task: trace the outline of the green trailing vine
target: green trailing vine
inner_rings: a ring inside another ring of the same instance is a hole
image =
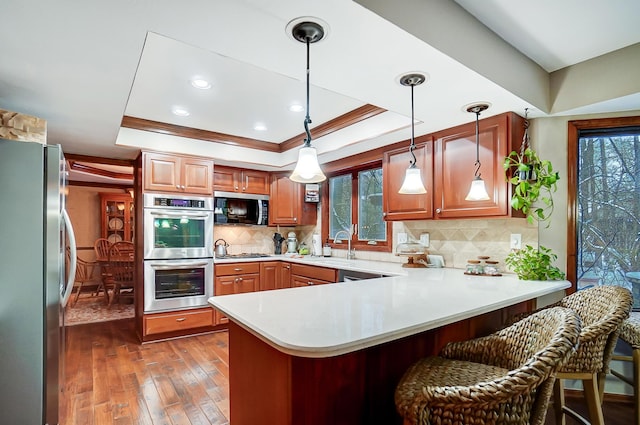
[[[506,180],[514,186],[510,203],[513,209],[522,211],[531,225],[535,220],[547,223],[553,211],[554,205],[552,193],[557,190],[557,182],[560,177],[554,170],[551,162],[547,160],[541,160],[536,152],[530,148],[528,130],[527,110],[525,110],[525,128],[522,146],[519,153],[513,150],[504,160],[503,165],[506,176]]]
[[[522,280],[563,280],[566,274],[552,264],[558,257],[548,248],[541,246],[537,249],[527,244],[524,249],[516,250],[509,253],[505,259],[505,264]]]

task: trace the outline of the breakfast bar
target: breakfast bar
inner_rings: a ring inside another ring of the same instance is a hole
[[[449,341],[461,340],[487,334],[504,325],[511,315],[536,308],[536,299],[570,288],[569,281],[520,281],[512,274],[499,277],[469,276],[458,269],[440,268],[412,270],[405,275],[324,285],[212,297],[208,302],[229,317],[229,349],[231,421],[235,425],[254,424],[320,424],[401,423],[393,402],[395,386],[406,369],[420,357],[435,354]]]

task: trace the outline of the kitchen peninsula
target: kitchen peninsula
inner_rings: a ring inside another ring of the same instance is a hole
[[[404,371],[418,358],[435,353],[449,341],[466,339],[491,332],[504,324],[510,315],[535,308],[536,299],[571,287],[568,281],[537,282],[520,281],[513,275],[498,277],[467,276],[459,269],[438,268],[407,271],[406,275],[324,285],[212,297],[208,302],[229,317],[230,406],[232,424],[318,424],[401,423],[393,402],[394,389]]]

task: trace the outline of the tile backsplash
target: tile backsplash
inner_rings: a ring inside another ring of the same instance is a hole
[[[510,234],[521,234],[523,247],[527,245],[538,246],[538,225],[531,225],[523,218],[507,218],[501,219],[426,220],[398,222],[392,222],[394,252],[397,245],[397,233],[407,233],[409,241],[419,241],[421,233],[429,233],[430,245],[427,249],[428,253],[442,255],[447,267],[464,268],[467,261],[481,255],[489,256],[493,259],[499,261],[499,267],[504,268],[504,259],[510,251]],[[288,232],[294,231],[299,243],[304,242],[311,248],[311,239],[314,232],[320,232],[320,227],[314,226],[280,227],[229,225],[219,225],[214,228],[214,240],[222,238],[229,244],[228,253],[235,254],[246,252],[274,253],[273,235],[277,232],[286,238]],[[407,258],[398,256],[393,253],[356,251],[356,258],[371,260],[404,263]],[[346,250],[333,249],[333,256],[346,257]],[[286,242],[283,242],[283,252],[286,251]]]

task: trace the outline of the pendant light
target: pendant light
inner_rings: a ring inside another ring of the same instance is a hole
[[[318,23],[309,21],[305,21],[297,24],[293,27],[292,32],[293,37],[298,41],[306,43],[307,51],[306,84],[306,115],[304,125],[306,136],[303,146],[299,151],[298,161],[294,170],[290,177],[290,180],[301,183],[317,183],[326,180],[326,177],[319,166],[316,149],[310,145],[312,139],[308,124],[312,123],[309,113],[309,77],[310,73],[309,62],[309,58],[310,44],[321,40],[325,35],[323,27]]]
[[[426,79],[424,75],[415,73],[404,75],[400,80],[400,84],[411,87],[411,141],[409,150],[412,157],[410,161],[410,165],[407,169],[403,183],[398,193],[403,194],[425,194],[427,191],[422,181],[421,170],[416,165],[416,157],[413,152],[415,148],[414,131],[414,87],[423,83]]]
[[[470,190],[465,199],[467,201],[478,201],[489,200],[490,198],[486,190],[484,181],[482,180],[480,171],[481,163],[479,157],[479,114],[490,107],[486,104],[475,104],[467,108],[467,112],[471,112],[476,114],[476,124],[475,128],[476,138],[476,150],[475,173],[474,181],[472,181]]]

